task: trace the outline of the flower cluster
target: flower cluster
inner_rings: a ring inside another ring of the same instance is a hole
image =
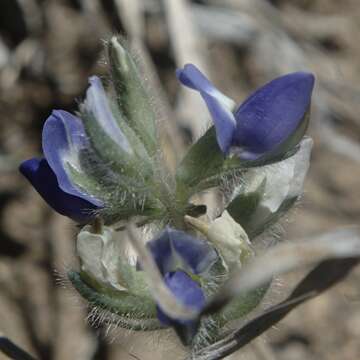
[[[53,209],[84,226],[77,237],[77,252],[80,259],[80,270],[70,272],[68,276],[80,294],[92,304],[118,316],[118,325],[126,328],[152,330],[170,326],[174,328],[184,344],[199,348],[220,338],[225,325],[230,321],[242,317],[259,303],[265,291],[259,291],[246,297],[236,298],[216,314],[202,319],[198,316],[221,285],[233,272],[255,256],[252,240],[277,222],[302,194],[303,184],[309,165],[312,140],[304,137],[308,123],[314,75],[303,72],[288,74],[275,79],[257,90],[239,106],[223,94],[193,65],[187,65],[176,73],[181,84],[199,92],[205,102],[214,124],[189,150],[177,167],[175,174],[171,174],[164,163],[153,109],[138,69],[130,54],[114,37],[107,45],[111,79],[109,90],[105,90],[100,79],[95,76],[90,78],[86,96],[76,116],[62,110],[55,110],[44,123],[42,138],[43,157],[30,159],[21,164],[20,171]],[[191,203],[193,194],[216,187],[223,191],[226,180],[230,179],[223,194],[223,206],[216,219],[209,219],[203,211],[192,211],[201,208]],[[181,309],[189,310],[181,316],[168,304],[172,302]],[[129,229],[129,224],[137,229],[135,236],[142,237],[140,243]],[[156,286],[165,291],[157,294]]]

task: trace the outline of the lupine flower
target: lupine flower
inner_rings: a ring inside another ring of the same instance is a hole
[[[205,274],[218,259],[217,252],[207,243],[203,240],[194,237],[182,231],[179,231],[168,227],[156,238],[150,241],[147,245],[151,252],[163,276],[166,283],[175,296],[185,305],[200,311],[205,304],[205,294],[198,283],[192,279],[191,275]],[[179,335],[186,344],[194,335],[197,328],[197,321],[189,320],[174,319],[169,316],[158,306],[158,318],[163,325],[169,326],[173,326]]]
[[[119,294],[120,301],[115,301],[118,313],[122,314],[121,298],[124,302],[124,312],[128,317],[129,307],[129,302],[124,300],[127,296],[132,297],[132,301],[142,302],[151,295],[149,285],[143,282],[145,274],[140,265],[136,266],[129,259],[126,250],[122,249],[122,239],[110,227],[102,226],[100,233],[94,233],[91,226],[87,225],[79,233],[77,239],[77,253],[80,259],[81,273],[87,284],[101,293],[104,289],[108,289],[114,294]],[[199,313],[205,305],[206,298],[205,293],[200,284],[200,277],[208,274],[219,258],[215,249],[202,239],[194,237],[184,232],[167,227],[164,231],[146,244],[157,265],[165,283],[179,302]],[[157,316],[157,327],[173,326],[184,343],[189,343],[195,334],[198,327],[198,319],[188,320],[173,317],[163,310],[159,304],[154,304],[147,309],[145,305],[139,309],[144,319]],[[139,296],[136,301],[135,296]]]
[[[79,152],[83,149],[89,146],[87,137],[83,126],[80,119],[65,111],[59,110],[55,110],[46,121],[43,129],[42,138],[42,145],[44,158],[33,158],[23,162],[20,166],[20,171],[29,181],[49,205],[55,210],[61,214],[67,216],[80,223],[88,222],[103,205],[102,201],[76,186],[69,175],[69,166],[76,166],[79,161]]]
[[[299,130],[293,145],[300,141],[306,129],[307,115],[309,110],[314,82],[314,75],[304,72],[298,72],[285,75],[275,79],[260,88],[251,95],[239,107],[234,107],[233,101],[220,92],[194,65],[188,64],[182,69],[177,69],[177,77],[182,84],[199,92],[205,101],[214,122],[218,144],[223,153],[228,154],[230,150],[237,154],[242,160],[256,160],[271,152],[276,151],[285,142]]]

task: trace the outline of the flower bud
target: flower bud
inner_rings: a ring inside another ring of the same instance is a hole
[[[108,44],[108,54],[111,72],[117,97],[117,101],[120,109],[124,115],[129,125],[144,145],[150,156],[153,156],[157,150],[157,145],[155,119],[155,115],[150,102],[149,96],[143,84],[137,67],[130,54],[125,47],[121,45],[117,38],[113,37]]]
[[[220,217],[208,224],[198,219],[187,216],[184,219],[197,230],[204,234],[220,253],[226,265],[230,270],[235,266],[241,266],[250,257],[254,255],[250,242],[246,233],[242,227],[231,217],[226,210]]]
[[[112,230],[107,227],[103,227],[101,234],[91,232],[91,226],[85,226],[78,235],[76,244],[77,252],[81,262],[81,271],[97,282],[98,284],[108,286],[114,290],[127,291],[126,285],[119,272],[120,252]]]

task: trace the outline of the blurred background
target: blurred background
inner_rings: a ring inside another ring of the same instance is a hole
[[[178,152],[203,132],[209,120],[208,113],[199,96],[180,88],[173,71],[188,62],[197,64],[221,90],[239,102],[258,86],[279,75],[298,70],[308,70],[316,74],[317,82],[313,97],[312,120],[309,132],[315,141],[311,167],[302,201],[283,223],[283,239],[294,239],[321,233],[339,226],[360,223],[360,0],[161,0],[0,0],[0,333],[4,334],[29,351],[40,360],[62,360],[167,359],[176,357],[172,347],[150,337],[134,339],[121,332],[107,336],[100,325],[90,328],[86,321],[86,308],[64,284],[60,277],[74,262],[74,235],[77,229],[70,221],[54,213],[18,173],[17,168],[20,161],[41,154],[41,128],[53,108],[75,111],[86,90],[88,76],[94,74],[106,77],[107,71],[102,45],[113,33],[125,35],[143,65],[149,87],[153,88],[154,101],[166,143]],[[300,359],[355,360],[360,358],[360,268],[356,268],[348,279],[324,295],[297,309],[264,337],[235,355],[231,359],[296,360]],[[279,279],[262,307],[284,298],[294,284],[303,274],[299,273]]]

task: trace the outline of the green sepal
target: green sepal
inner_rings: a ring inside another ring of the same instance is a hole
[[[197,332],[191,342],[191,350],[195,353],[199,352],[199,351],[220,339],[221,329],[224,324],[218,314],[213,314],[213,315],[202,317],[199,323]],[[228,269],[224,266],[224,262],[220,255],[217,260],[206,273],[201,274],[196,280],[199,281],[207,299],[211,299],[217,292],[229,277]]]
[[[240,224],[248,235],[250,240],[254,237],[253,233],[257,230],[253,228],[253,217],[255,212],[259,205],[264,194],[266,179],[264,179],[260,184],[254,191],[241,193],[234,198],[229,204],[226,209],[236,222]]]
[[[163,207],[160,201],[154,197],[154,193],[151,186],[138,182],[136,178],[128,179],[127,177],[115,172],[103,163],[92,149],[88,149],[80,154],[80,168],[69,167],[69,173],[72,180],[76,185],[105,202],[106,206],[98,212],[107,226],[134,216],[141,216],[148,217],[152,219],[158,219],[163,212]]]
[[[245,230],[250,240],[261,234],[267,229],[278,222],[285,213],[294,205],[298,198],[296,197],[286,198],[275,212],[266,214],[266,216],[258,212],[258,211],[261,206],[261,202],[263,197],[266,180],[264,179],[256,191],[245,193],[241,193],[232,200],[226,209],[236,222],[238,222]]]
[[[154,182],[150,160],[143,159],[135,153],[133,158],[129,158],[129,154],[124,154],[120,147],[111,140],[94,118],[82,115],[86,131],[91,139],[91,146],[79,150],[79,162],[76,167],[68,163],[68,173],[73,183],[86,192],[91,194],[105,203],[107,206],[97,212],[108,225],[127,219],[133,216],[144,216],[153,219],[158,219],[164,211],[163,206],[158,198],[156,198],[154,189],[156,185]],[[124,163],[125,160],[120,158],[128,156],[128,161]]]
[[[194,353],[198,353],[203,349],[217,341],[221,340],[227,330],[227,324],[244,317],[256,308],[260,304],[266,293],[271,283],[267,284],[239,297],[235,298],[221,310],[211,315],[206,316],[201,319],[197,333],[191,343],[191,348]],[[219,290],[229,277],[229,274],[220,257],[219,260],[213,265],[208,274],[202,274],[206,276],[201,277],[200,281],[208,299],[211,299]]]
[[[190,196],[198,191],[204,190],[204,186],[199,185],[204,181],[222,174],[225,157],[218,145],[216,138],[215,128],[213,126],[206,131],[206,132],[197,142],[193,144],[179,165],[176,172],[176,177],[178,189],[178,192],[186,193],[186,197]]]
[[[291,208],[296,202],[297,201],[299,197],[291,197],[293,198],[289,198],[285,199],[276,212],[273,213],[263,219],[263,221],[255,226],[250,227],[251,238],[253,238],[259,235],[265,231],[267,229],[268,229],[279,221]]]
[[[269,288],[271,283],[265,285],[238,297],[235,298],[228,304],[217,314],[219,321],[223,326],[227,323],[244,317],[256,308],[260,304]]]
[[[234,299],[220,311],[209,317],[220,328],[224,326],[227,322],[238,319],[246,315],[259,305],[270,285],[269,283],[255,290]],[[224,262],[219,255],[218,261],[213,264],[208,273],[203,275],[200,279],[202,287],[206,294],[207,298],[211,298],[213,296],[220,290],[222,285],[228,280],[231,275],[228,270],[224,265]],[[215,332],[213,329],[213,340],[219,335],[219,328]]]
[[[247,193],[242,193],[235,197],[231,202],[226,209],[234,219],[237,222],[243,227],[247,234],[249,234],[248,230],[249,226],[248,225],[251,221],[252,216],[258,206],[263,194],[265,184],[266,180],[264,180],[256,191],[251,192]]]
[[[119,41],[115,36],[109,42],[107,46],[109,63],[115,91],[117,96],[117,103],[127,122],[142,142],[151,157],[155,155],[158,149],[157,142],[155,115],[147,92],[142,82],[138,68],[130,53]]]
[[[119,264],[118,273],[121,274],[121,278],[123,279],[125,284],[128,289],[129,293],[138,296],[147,298],[152,299],[151,292],[150,294],[148,283],[144,271],[137,270],[136,266],[131,265],[125,261],[120,261]]]
[[[155,302],[149,297],[133,295],[125,292],[114,291],[107,288],[105,289],[99,284],[95,285],[97,289],[88,283],[89,279],[83,274],[73,271],[69,271],[68,274],[69,279],[79,294],[93,306],[110,312],[119,317],[119,326],[129,329],[136,330],[156,330],[164,328],[157,319],[156,306]]]

